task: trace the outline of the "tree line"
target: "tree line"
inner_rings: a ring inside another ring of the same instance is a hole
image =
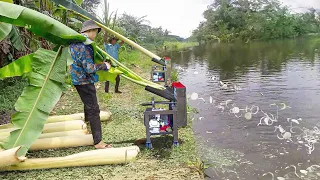
[[[288,6],[284,6],[277,0],[215,0],[212,4],[208,6],[207,10],[202,13],[206,21],[201,22],[196,30],[193,31],[191,38],[198,41],[209,41],[214,40],[220,42],[228,42],[236,40],[239,40],[247,42],[251,40],[263,40],[285,38],[291,38],[320,32],[320,11],[313,8],[308,9],[305,13],[293,13]]]

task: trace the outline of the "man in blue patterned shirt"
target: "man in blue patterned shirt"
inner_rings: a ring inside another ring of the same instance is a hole
[[[106,62],[99,64],[94,64],[94,54],[93,49],[91,45],[87,45],[82,42],[79,42],[70,44],[70,51],[73,63],[70,67],[72,82],[76,89],[84,105],[85,120],[89,121],[93,137],[94,143],[95,148],[100,149],[108,148],[113,146],[107,144],[102,141],[102,134],[100,118],[100,111],[97,99],[95,86],[93,85],[98,81],[98,77],[96,73],[99,70],[109,70],[111,66],[108,62]],[[101,29],[94,21],[90,20],[84,22],[81,32],[83,36],[92,41],[94,40]]]

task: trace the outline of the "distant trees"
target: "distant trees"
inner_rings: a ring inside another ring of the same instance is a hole
[[[192,38],[198,41],[216,40],[219,41],[232,41],[236,39],[239,39],[243,41],[248,41],[254,39],[265,39],[288,38],[294,37],[311,33],[316,33],[320,32],[320,24],[319,13],[314,8],[305,13],[292,13],[287,7],[282,5],[278,0],[215,0],[203,14],[205,21],[200,23],[197,29],[193,31]]]
[[[170,31],[161,27],[151,27],[150,23],[146,18],[146,16],[138,17],[125,13],[118,18],[116,23],[117,25],[121,30],[125,36],[136,42],[144,44],[151,44],[157,47],[162,46],[165,41],[183,41],[184,39],[178,36],[174,35],[170,35]]]

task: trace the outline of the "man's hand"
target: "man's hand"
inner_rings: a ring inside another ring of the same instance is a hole
[[[103,63],[107,66],[108,70],[112,67],[111,66],[109,62],[105,62]]]

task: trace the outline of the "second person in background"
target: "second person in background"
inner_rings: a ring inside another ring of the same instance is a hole
[[[119,60],[118,56],[120,47],[124,44],[124,41],[120,41],[122,42],[118,44],[117,41],[118,41],[117,39],[113,37],[109,39],[109,43],[107,43],[108,41],[107,42],[108,36],[107,38],[107,34],[105,31],[104,40],[104,47],[107,53],[111,56],[116,60],[118,61]],[[116,78],[115,91],[115,93],[121,93],[123,92],[119,91],[120,80],[120,76],[119,74]],[[106,81],[105,84],[105,92],[108,93],[109,93],[109,86],[110,82],[108,81]]]

